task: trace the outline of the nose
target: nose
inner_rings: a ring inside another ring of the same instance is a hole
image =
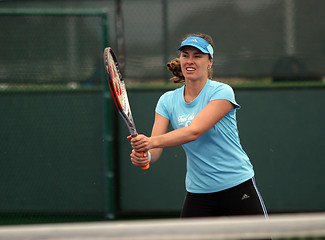
[[[193,64],[194,63],[194,59],[193,56],[189,56],[187,59],[187,64]]]

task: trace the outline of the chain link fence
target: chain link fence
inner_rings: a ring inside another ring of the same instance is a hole
[[[200,1],[188,0],[115,0],[99,1],[30,1],[0,3],[1,11],[0,31],[3,33],[0,42],[1,55],[0,60],[0,83],[53,82],[69,82],[94,83],[102,70],[101,59],[103,45],[99,36],[101,21],[93,17],[83,18],[79,16],[46,16],[39,14],[33,15],[3,14],[9,8],[37,9],[42,8],[48,11],[55,9],[83,9],[96,8],[109,13],[109,44],[115,49],[123,63],[125,77],[142,81],[168,80],[169,76],[165,67],[165,63],[178,55],[177,48],[183,36],[188,33],[205,32],[214,38],[215,54],[213,70],[215,77],[255,78],[270,77],[277,79],[319,79],[324,75],[325,51],[325,29],[322,20],[325,7],[325,2],[321,0],[306,1],[302,0],[204,0]],[[122,20],[121,24],[116,24],[117,14]],[[121,7],[117,13],[117,6]],[[121,33],[117,38],[117,32]]]
[[[124,1],[125,34],[127,55],[126,72],[128,76],[138,78],[163,78],[165,62],[177,56],[177,48],[183,36],[188,33],[201,32],[211,35],[214,39],[215,55],[213,68],[215,77],[231,77],[248,78],[271,77],[278,79],[317,79],[324,74],[323,66],[325,62],[325,47],[324,43],[325,33],[324,23],[320,20],[324,13],[325,1],[281,0],[268,0],[264,1],[254,0],[236,0],[218,1],[212,0],[194,1],[175,0],[177,1]]]
[[[0,82],[3,84],[22,84],[39,83],[46,84],[71,83],[76,82],[82,84],[100,84],[103,73],[101,53],[104,46],[105,46],[103,34],[107,30],[106,16],[104,11],[89,11],[85,10],[77,11],[73,10],[21,9],[1,9],[0,14],[0,30],[2,34],[0,47],[1,51],[0,64]]]

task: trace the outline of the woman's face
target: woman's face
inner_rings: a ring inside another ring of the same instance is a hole
[[[182,72],[185,78],[185,80],[193,80],[191,81],[199,80],[206,80],[208,76],[208,70],[212,65],[212,59],[210,59],[208,54],[205,54],[201,52],[201,51],[194,47],[188,46],[186,46],[182,48],[180,55],[180,61]]]

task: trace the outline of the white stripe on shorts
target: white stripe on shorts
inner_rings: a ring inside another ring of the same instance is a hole
[[[253,177],[252,180],[254,187],[256,191],[261,205],[263,210],[263,212],[266,218],[268,218],[268,215],[267,210],[261,195],[257,188],[255,180],[255,177]]]

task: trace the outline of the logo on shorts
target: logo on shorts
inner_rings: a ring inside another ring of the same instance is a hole
[[[244,194],[241,199],[242,200],[244,200],[249,198],[251,197],[246,194]]]

